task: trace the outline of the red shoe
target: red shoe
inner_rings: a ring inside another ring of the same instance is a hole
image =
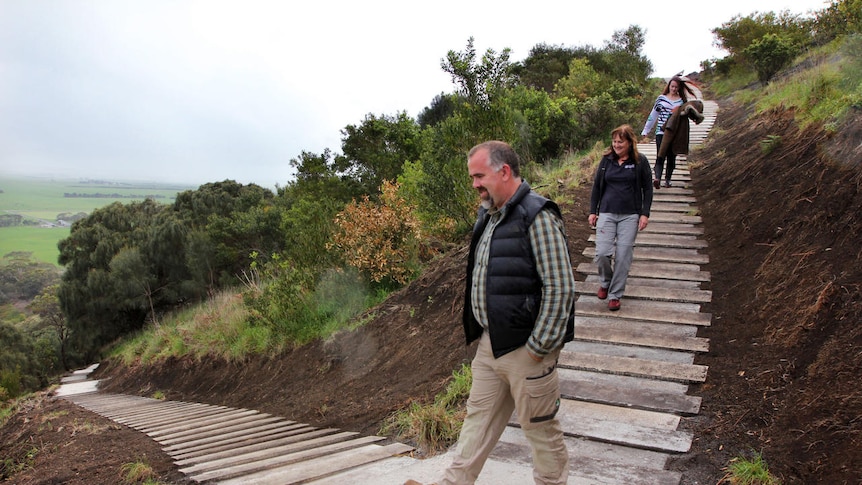
[[[654,189],[660,189],[660,182],[658,179],[654,179],[653,182]]]
[[[606,288],[600,287],[597,293],[597,297],[602,300],[606,299],[608,295],[608,288]]]
[[[620,301],[619,299],[610,299],[608,303],[608,309],[611,311],[615,311],[619,310],[621,306]]]

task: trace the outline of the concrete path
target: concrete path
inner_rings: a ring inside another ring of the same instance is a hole
[[[592,259],[595,247],[588,247],[580,257],[573,255],[573,262],[584,280],[577,285],[576,340],[565,347],[559,363],[563,401],[560,414],[570,454],[570,484],[679,484],[682,474],[664,469],[670,457],[689,450],[694,436],[679,429],[680,418],[699,413],[700,397],[688,395],[688,384],[704,382],[708,368],[694,364],[695,354],[708,351],[708,341],[697,336],[698,328],[710,325],[711,315],[701,312],[701,304],[709,302],[712,293],[699,287],[710,278],[700,267],[708,262],[695,200],[685,157],[679,157],[672,181],[673,187],[656,190],[649,228],[638,236],[628,284],[620,312],[608,312],[606,302],[597,298],[598,281]],[[94,365],[65,379],[57,394],[83,407],[145,433],[156,440],[190,478],[198,482],[232,484],[309,484],[400,485],[410,478],[426,484],[438,480],[451,458],[450,453],[422,460],[411,458],[412,447],[399,443],[384,444],[385,439],[332,429],[323,429],[254,411],[97,392],[96,383],[87,379]],[[529,447],[514,421],[508,428],[477,481],[477,485],[524,484],[533,482]],[[716,119],[718,104],[705,100],[705,122],[692,128],[691,145],[702,143]],[[655,145],[637,146],[652,162],[655,158]]]

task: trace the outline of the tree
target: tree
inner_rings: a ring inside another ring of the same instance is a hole
[[[31,337],[17,328],[15,324],[0,320],[0,346],[3,350],[0,354],[0,401],[17,396],[27,391],[34,391],[47,384],[46,380],[38,378],[45,375],[38,368],[38,364],[34,358],[34,347]]]
[[[67,355],[67,346],[69,335],[69,329],[64,315],[60,306],[58,295],[59,284],[56,283],[43,289],[28,306],[30,310],[39,315],[40,319],[39,328],[50,328],[55,336],[59,355],[59,361],[63,370],[69,370],[69,365]]]
[[[0,260],[0,304],[13,300],[30,300],[40,293],[43,289],[59,280],[60,272],[54,265],[37,261],[33,257],[31,252],[13,252],[5,255]]]
[[[59,262],[66,267],[58,293],[61,308],[68,321],[70,332],[69,341],[93,353],[97,347],[129,331],[141,328],[149,311],[119,305],[111,274],[111,262],[123,248],[138,248],[145,244],[150,235],[154,220],[159,213],[169,207],[149,200],[127,204],[116,202],[96,210],[87,217],[74,223],[69,236],[58,243],[60,251]],[[95,354],[87,353],[86,357],[95,358]]]
[[[559,80],[554,88],[554,94],[558,96],[571,98],[579,101],[583,101],[590,97],[599,93],[603,87],[601,74],[592,68],[588,60],[582,59],[573,59],[570,63],[567,75]]]
[[[760,39],[753,42],[744,52],[756,69],[760,83],[765,86],[778,71],[789,65],[798,53],[798,49],[788,40],[777,35],[773,34],[766,34]]]
[[[345,204],[335,199],[304,197],[283,212],[280,224],[285,237],[285,244],[283,255],[297,265],[301,265],[315,275],[324,271],[335,264],[334,258],[327,246],[336,227],[334,221],[336,214],[344,208]]]
[[[114,256],[109,265],[109,274],[111,282],[111,288],[114,293],[114,303],[115,307],[122,310],[127,308],[138,312],[143,311],[150,315],[150,321],[158,323],[153,296],[164,287],[156,286],[160,283],[152,272],[148,262],[144,260],[138,248],[123,248]]]
[[[611,40],[606,42],[605,48],[598,54],[604,61],[596,64],[597,68],[612,80],[620,82],[628,81],[641,86],[645,85],[653,69],[652,63],[641,52],[645,42],[646,35],[644,30],[635,24],[624,30],[615,31]]]
[[[711,30],[716,39],[715,45],[728,51],[733,58],[744,65],[751,65],[751,60],[745,50],[753,43],[760,40],[767,34],[778,35],[793,45],[800,47],[810,45],[812,41],[813,21],[791,13],[786,10],[778,14],[772,12],[762,13],[756,12],[746,17],[736,16],[721,26]]]
[[[384,181],[394,181],[400,174],[405,161],[418,159],[420,151],[419,142],[419,128],[415,121],[403,111],[394,116],[383,115],[379,117],[368,114],[360,125],[348,125],[342,131],[342,155],[335,157],[335,167],[338,172],[356,180],[363,195],[374,195]]]
[[[856,34],[862,33],[862,0],[833,0],[828,7],[816,13],[814,22],[815,40],[818,44],[824,44],[841,35]]]
[[[278,192],[282,202],[289,208],[293,203],[306,197],[317,198],[329,198],[347,203],[354,197],[361,195],[362,189],[356,180],[339,173],[338,167],[330,150],[326,149],[320,154],[303,151],[299,157],[290,160],[290,165],[296,169],[295,179]]]
[[[471,103],[484,107],[489,106],[495,95],[504,89],[513,85],[515,80],[509,60],[511,50],[505,47],[498,56],[493,49],[487,49],[480,62],[476,62],[476,54],[473,37],[469,37],[465,52],[449,51],[446,58],[441,61],[441,66],[443,70],[451,75],[453,83],[459,86],[458,93]]]
[[[576,58],[574,49],[562,46],[553,46],[542,43],[533,47],[526,58],[521,62],[513,66],[513,72],[518,78],[521,85],[544,91],[551,94],[560,80],[569,75],[572,61]]]
[[[430,106],[426,107],[417,117],[417,123],[419,124],[420,130],[437,124],[452,115],[456,108],[457,96],[453,94],[446,94],[442,93],[434,97]]]

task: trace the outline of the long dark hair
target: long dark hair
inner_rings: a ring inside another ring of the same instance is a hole
[[[639,163],[639,153],[637,147],[637,140],[636,135],[632,127],[627,124],[623,124],[611,131],[611,141],[616,135],[621,138],[630,142],[629,155],[629,159],[635,164]],[[616,155],[613,149],[613,144],[604,153],[605,156],[612,156],[616,159]]]
[[[688,101],[686,93],[687,92],[696,98],[696,93],[692,89],[685,81],[684,79],[677,75],[674,75],[668,82],[662,94],[666,96],[669,92],[671,83],[675,81],[678,85],[679,88],[678,91],[681,98],[684,103]]]

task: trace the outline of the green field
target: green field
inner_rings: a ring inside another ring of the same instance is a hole
[[[31,252],[36,260],[57,265],[57,260],[59,253],[57,246],[58,241],[68,236],[70,232],[70,227],[56,227],[48,228],[35,226],[21,226],[17,227],[6,227],[0,228],[0,256],[4,256],[9,253],[19,251]]]
[[[177,193],[187,190],[193,190],[198,187],[177,184],[133,183],[106,181],[53,180],[45,178],[17,178],[0,176],[0,213],[22,215],[27,219],[54,222],[59,214],[84,212],[89,214],[95,209],[117,201],[125,203],[142,200],[149,196],[155,196],[158,202],[172,203]],[[0,256],[16,251],[32,252],[36,259],[56,265],[58,256],[57,242],[69,235],[70,228],[56,227],[20,226],[16,227],[0,227]],[[77,197],[69,197],[64,194],[77,194]]]

